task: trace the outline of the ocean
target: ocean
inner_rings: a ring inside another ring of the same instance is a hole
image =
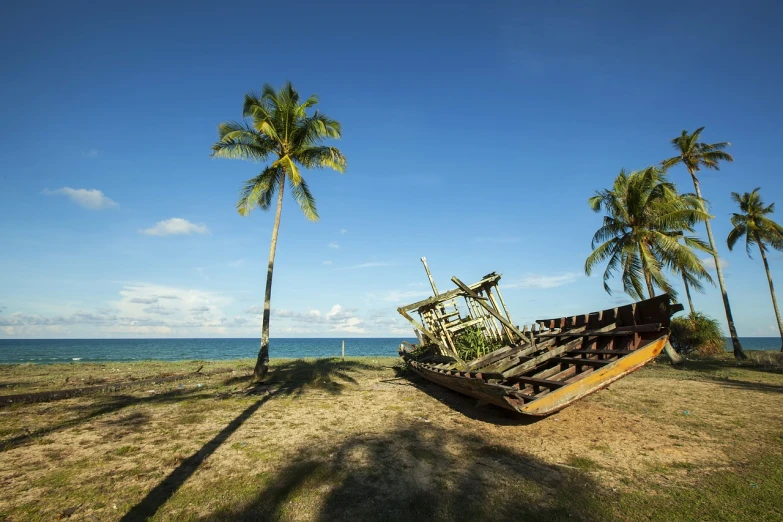
[[[126,361],[145,360],[218,360],[255,358],[258,352],[260,340],[251,338],[204,338],[198,339],[49,339],[45,340],[25,339],[20,340],[0,339],[0,364]],[[340,357],[342,338],[281,338],[270,340],[270,358]],[[399,343],[404,340],[413,343],[416,339],[400,338],[345,338],[346,356],[396,356]],[[746,337],[740,340],[746,350],[781,350],[781,337]],[[731,344],[727,339],[726,350],[731,352]]]
[[[158,360],[218,360],[255,358],[259,352],[260,338],[218,338],[170,339],[24,339],[0,339],[0,364],[19,363],[47,363]],[[342,338],[281,338],[270,340],[270,358],[336,357],[341,355]],[[400,338],[345,338],[345,356],[397,356],[397,350],[401,341],[416,342],[416,339]]]

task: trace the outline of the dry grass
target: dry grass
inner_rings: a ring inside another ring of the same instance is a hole
[[[776,519],[783,504],[783,375],[773,367],[738,366],[729,360],[694,361],[683,371],[656,363],[549,418],[533,422],[492,407],[478,407],[473,400],[402,374],[396,359],[322,359],[302,361],[275,361],[266,394],[245,395],[250,367],[249,361],[221,362],[237,371],[148,388],[0,409],[0,520],[120,520],[288,520],[436,520],[465,519],[601,520],[742,519]],[[195,370],[200,362],[96,365],[24,366],[2,367],[0,383],[16,382],[40,389],[55,389],[67,376],[150,375]]]

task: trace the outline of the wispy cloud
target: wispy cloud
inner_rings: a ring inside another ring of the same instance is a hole
[[[118,336],[128,335],[137,336],[183,335],[192,336],[201,334],[218,335],[228,333],[227,328],[234,326],[220,308],[231,303],[231,299],[219,295],[192,289],[185,289],[145,284],[125,285],[118,300],[108,302],[109,306],[92,311],[78,310],[65,314],[44,316],[18,312],[5,316],[0,314],[0,328],[7,335],[44,336],[53,333],[61,334],[79,331],[73,329],[87,327],[99,335]],[[159,299],[167,299],[166,307],[160,303]]]
[[[367,294],[370,300],[387,302],[397,304],[406,304],[415,300],[429,296],[431,293],[424,290],[391,290],[381,294],[375,294],[373,293]]]
[[[100,151],[99,150],[95,148],[91,148],[84,153],[84,156],[90,158],[96,158],[100,155]]]
[[[242,259],[239,259],[231,261],[228,264],[229,267],[236,268],[244,264],[246,260]]]
[[[715,266],[716,268],[714,257],[710,256],[701,259],[703,264],[706,269],[711,271],[715,271]],[[729,262],[721,257],[720,261],[721,267],[724,270],[730,266]]]
[[[270,313],[274,318],[295,323],[296,327],[285,328],[281,330],[289,333],[315,331],[311,329],[302,329],[303,326],[326,325],[329,332],[360,333],[367,333],[362,320],[355,315],[352,310],[347,310],[338,304],[334,304],[329,311],[324,313],[317,309],[309,309],[304,312],[273,308]],[[246,310],[246,314],[257,316],[263,313],[263,306],[252,306]]]
[[[321,264],[328,265],[332,265],[332,261],[330,260],[326,260]]]
[[[43,193],[47,195],[63,195],[67,197],[75,203],[85,208],[95,210],[116,207],[117,203],[111,199],[105,196],[103,192],[97,189],[76,189],[69,187],[64,187],[54,190],[44,189]]]
[[[329,248],[334,249],[340,249],[340,245],[336,242],[330,242],[328,245]]]
[[[340,229],[339,233],[342,235],[345,235],[348,231],[349,230],[342,228],[344,229]]]
[[[523,277],[504,284],[504,288],[529,289],[545,289],[558,287],[575,282],[581,275],[580,273],[574,273],[570,272],[558,275],[544,275],[530,274]]]
[[[144,229],[139,229],[139,233],[152,236],[188,235],[195,234],[209,234],[209,229],[203,224],[195,224],[183,218],[171,218],[171,219],[160,221],[150,228]]]

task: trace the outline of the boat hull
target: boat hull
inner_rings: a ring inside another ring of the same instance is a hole
[[[400,355],[413,372],[432,382],[457,392],[525,415],[544,416],[557,412],[584,397],[639,369],[659,355],[668,342],[670,315],[679,309],[679,305],[671,305],[668,296],[661,296],[617,308],[580,316],[537,321],[548,329],[538,334],[536,341],[527,345],[507,346],[473,362],[453,361],[419,355],[407,346],[400,346]]]

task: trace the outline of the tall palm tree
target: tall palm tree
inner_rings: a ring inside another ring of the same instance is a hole
[[[679,194],[673,184],[667,180],[664,172],[656,167],[650,167],[644,170],[628,173],[621,169],[611,189],[598,191],[587,201],[594,212],[605,211],[603,225],[595,234],[590,245],[594,250],[585,261],[585,271],[588,276],[598,264],[608,260],[603,276],[604,289],[611,294],[608,280],[619,270],[624,291],[634,299],[644,299],[644,285],[650,298],[654,296],[656,287],[675,297],[676,293],[663,273],[663,267],[696,277],[707,273],[690,246],[706,247],[697,237],[685,236],[684,232],[693,232],[693,224],[709,218],[700,199],[688,194]],[[680,363],[681,359],[667,342],[666,351],[673,363]]]
[[[321,145],[326,138],[341,138],[341,127],[339,123],[316,110],[311,116],[306,111],[318,103],[318,97],[314,94],[301,103],[298,91],[287,81],[278,92],[268,84],[264,85],[260,93],[250,93],[245,96],[243,118],[250,119],[250,123],[232,121],[221,123],[218,127],[219,140],[212,147],[212,157],[263,161],[272,156],[276,160],[264,167],[260,174],[245,182],[240,191],[236,209],[244,217],[257,207],[268,211],[277,192],[277,203],[270,248],[264,302],[261,345],[254,371],[254,381],[261,382],[268,372],[270,306],[274,260],[286,181],[301,210],[309,220],[315,221],[319,219],[314,198],[299,169],[323,168],[327,167],[342,173],[346,167],[346,159],[337,148]]]
[[[744,236],[746,251],[751,258],[751,246],[756,244],[761,254],[767,276],[774,309],[782,341],[781,351],[783,351],[783,325],[778,307],[772,279],[766,255],[766,251],[771,247],[777,250],[783,250],[783,227],[766,216],[774,212],[774,202],[766,207],[758,192],[761,188],[756,188],[752,192],[741,195],[735,192],[731,194],[732,199],[739,205],[741,213],[733,213],[731,220],[734,227],[729,234],[727,241],[729,250],[732,250],[737,241]]]
[[[719,163],[722,161],[733,162],[733,157],[723,150],[731,144],[727,142],[708,144],[699,142],[700,135],[704,128],[702,127],[689,134],[684,129],[679,137],[672,139],[672,145],[677,150],[678,155],[663,161],[662,164],[665,170],[680,163],[684,164],[691,176],[696,194],[700,198],[702,198],[699,181],[696,175],[702,168],[719,171]],[[720,260],[712,232],[710,221],[706,219],[705,223],[709,243],[715,263],[715,268],[727,318],[728,327],[732,341],[735,358],[742,360],[747,358],[743,350],[737,334],[721,268]]]

